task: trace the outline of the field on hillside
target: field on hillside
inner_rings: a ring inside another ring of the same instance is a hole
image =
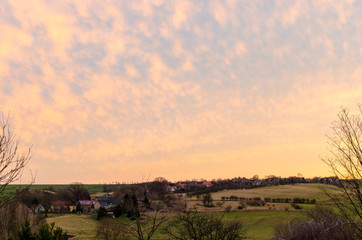
[[[261,197],[262,199],[266,197],[275,198],[292,198],[297,197],[304,198],[315,199],[319,202],[327,201],[330,199],[325,194],[322,189],[324,186],[332,190],[332,191],[337,189],[337,187],[329,185],[317,184],[297,184],[293,185],[284,185],[265,187],[250,189],[227,190],[218,192],[212,193],[213,200],[221,200],[222,196],[228,197],[233,195],[239,197],[250,198],[257,197]]]
[[[252,189],[227,190],[211,193],[214,207],[205,207],[203,204],[202,197],[198,199],[196,196],[186,199],[188,208],[195,208],[199,211],[212,212],[222,212],[228,207],[232,211],[236,211],[238,212],[247,210],[248,211],[286,211],[299,212],[302,210],[297,210],[292,207],[290,203],[280,203],[268,202],[263,206],[246,206],[246,209],[240,210],[237,208],[240,206],[239,201],[229,200],[222,200],[222,197],[227,197],[234,196],[246,198],[250,198],[259,197],[263,199],[267,197],[272,198],[303,198],[311,200],[315,199],[317,203],[327,205],[332,204],[322,188],[328,188],[328,191],[336,191],[337,187],[329,185],[315,184],[297,184],[293,185],[283,185],[267,187],[263,187]],[[297,204],[303,208],[303,211],[314,208],[315,204]]]
[[[305,212],[298,212],[276,211],[247,211],[245,212],[238,212],[234,213],[234,212],[224,214],[225,219],[230,219],[237,218],[241,220],[244,224],[246,228],[247,232],[248,239],[255,239],[266,240],[272,238],[274,233],[274,227],[280,223],[286,222],[296,217],[305,217]]]
[[[89,216],[84,215],[66,214],[68,215],[57,216],[49,218],[47,218],[47,222],[50,223],[54,222],[56,226],[59,226],[69,234],[75,235],[77,240],[80,239],[96,239],[95,234],[96,236],[96,221],[89,217]]]

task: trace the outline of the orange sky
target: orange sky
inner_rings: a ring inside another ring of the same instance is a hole
[[[68,183],[72,182],[95,183],[126,182],[151,180],[161,175],[169,180],[228,178],[273,175],[288,177],[301,173],[306,177],[329,175],[329,170],[321,160],[321,156],[325,156],[330,125],[342,105],[352,109],[361,101],[362,90],[361,45],[362,5],[360,1],[296,1],[165,1],[161,0],[147,1],[12,1],[2,0],[0,6],[0,110],[5,113],[10,112],[11,125],[21,140],[21,147],[32,146],[32,159],[24,172],[23,183],[29,181],[29,169],[37,173],[36,183]]]

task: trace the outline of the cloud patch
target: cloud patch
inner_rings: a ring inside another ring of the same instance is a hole
[[[211,178],[276,174],[284,176],[295,175],[295,169],[309,177],[329,174],[322,164],[315,168],[323,149],[330,122],[334,120],[340,105],[351,107],[358,102],[362,88],[360,81],[361,71],[361,56],[359,27],[361,5],[354,1],[280,1],[215,1],[209,2],[181,1],[110,1],[106,4],[70,2],[24,2],[0,0],[0,91],[1,111],[10,113],[11,124],[21,139],[22,146],[34,146],[30,168],[38,169],[37,183],[139,181],[145,176],[163,176],[171,180],[199,178]]]

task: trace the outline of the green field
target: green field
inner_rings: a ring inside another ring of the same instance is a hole
[[[321,188],[328,188],[334,191],[338,188],[330,185],[318,184],[297,184],[293,185],[284,185],[265,187],[250,189],[229,190],[221,191],[212,194],[213,200],[221,200],[222,195],[228,197],[233,195],[235,196],[248,198],[259,197],[263,198],[267,197],[274,198],[292,198],[297,197],[304,198],[315,199],[319,202],[329,200],[328,195],[327,197]]]
[[[241,220],[245,225],[247,232],[248,239],[270,239],[273,235],[274,231],[274,227],[281,222],[285,222],[293,218],[298,217],[304,217],[306,213],[302,212],[298,212],[276,211],[246,211],[248,212],[229,213],[225,214],[225,219],[237,218]]]
[[[232,212],[223,214],[225,220],[238,218],[243,222],[247,232],[248,239],[269,239],[273,236],[274,228],[278,223],[285,222],[295,217],[303,217],[305,213],[301,212],[272,211],[256,211],[252,212],[246,211],[248,212]],[[64,229],[69,234],[75,235],[77,239],[96,239],[95,234],[97,221],[88,216],[71,214],[67,215],[63,215],[56,217],[49,218],[46,220],[50,223],[54,222],[58,226]],[[167,239],[167,236],[158,231],[155,235],[155,239]],[[215,215],[220,215],[220,213],[215,213]]]
[[[96,226],[97,222],[90,217],[89,216],[81,215],[70,214],[66,215],[63,215],[55,217],[47,218],[47,222],[50,223],[54,222],[56,226],[59,226],[69,234],[75,235],[77,240],[78,239],[96,239],[95,234],[96,236]]]

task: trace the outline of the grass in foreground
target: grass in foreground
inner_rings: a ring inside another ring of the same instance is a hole
[[[75,235],[77,240],[78,239],[98,239],[95,237],[96,233],[96,221],[91,218],[88,216],[83,215],[67,214],[69,215],[64,215],[57,217],[47,218],[47,222],[50,223],[54,222],[56,226],[59,226],[69,234]]]
[[[274,227],[280,223],[288,221],[293,218],[297,217],[301,217],[305,216],[305,212],[298,212],[276,211],[252,211],[248,212],[227,213],[224,215],[225,219],[229,219],[236,218],[240,219],[245,225],[247,232],[248,239],[259,239],[264,240],[272,238],[274,234]]]
[[[216,213],[211,213],[219,216],[223,214],[225,220],[237,218],[243,222],[247,230],[248,239],[259,239],[264,240],[272,238],[274,233],[274,227],[278,224],[289,220],[295,217],[301,217],[306,216],[304,212],[271,211],[270,211],[248,211],[244,212]],[[46,222],[50,223],[54,222],[58,226],[62,228],[70,234],[76,235],[76,239],[96,239],[96,230],[97,222],[88,216],[71,214],[48,218]],[[168,236],[163,234],[160,230],[154,234],[154,239],[167,239]],[[125,222],[129,222],[129,219],[123,216],[122,219],[116,219]],[[163,226],[167,226],[167,222]]]

